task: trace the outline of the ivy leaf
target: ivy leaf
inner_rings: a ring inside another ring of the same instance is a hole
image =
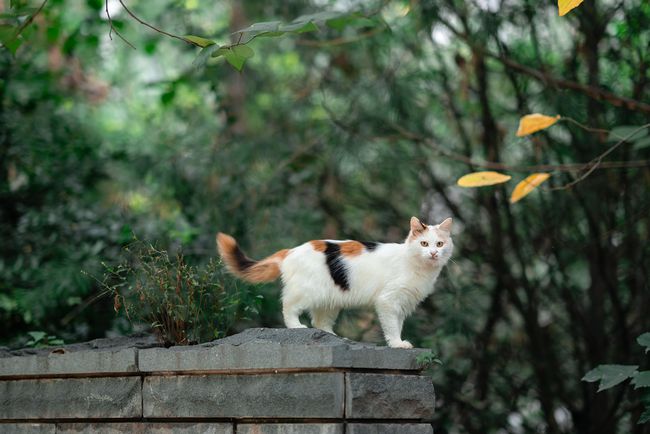
[[[650,387],[650,371],[639,371],[633,378],[631,384],[635,385],[635,389],[641,388],[644,387]]]
[[[221,47],[217,44],[213,44],[206,47],[201,50],[198,55],[193,62],[193,67],[198,68],[204,66],[207,61],[208,57],[209,57],[214,53],[218,51]]]
[[[465,175],[458,179],[457,184],[462,187],[479,187],[493,185],[506,182],[511,179],[511,176],[492,171],[483,171],[479,172],[476,172]]]
[[[600,381],[598,392],[611,388],[636,375],[638,366],[636,365],[600,365],[587,373],[582,379],[582,381],[591,382]]]
[[[527,195],[544,182],[551,176],[547,173],[534,173],[518,183],[511,195],[510,202],[515,203],[517,202]]]
[[[584,0],[558,0],[558,8],[559,16],[563,16],[565,15],[570,11],[580,5],[583,1]]]
[[[182,37],[195,45],[204,48],[211,45],[216,44],[215,41],[201,37],[192,35],[186,35]]]
[[[650,352],[650,332],[646,332],[641,335],[637,338],[637,343],[642,346],[645,347],[645,353],[646,353]]]
[[[517,137],[522,137],[536,132],[549,127],[556,123],[561,117],[558,115],[554,117],[544,115],[536,113],[524,116],[520,120],[519,127],[516,134]]]

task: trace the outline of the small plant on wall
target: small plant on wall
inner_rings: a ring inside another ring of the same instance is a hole
[[[219,262],[212,260],[201,266],[189,265],[181,252],[171,258],[167,251],[161,250],[146,242],[136,241],[125,248],[126,260],[115,267],[106,266],[102,285],[113,299],[113,306],[116,313],[124,315],[132,323],[143,323],[149,325],[165,345],[184,345],[202,342],[225,336],[236,320],[250,313],[256,313],[260,295],[253,295],[248,288],[238,287],[225,271]]]

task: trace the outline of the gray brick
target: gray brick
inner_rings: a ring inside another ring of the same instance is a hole
[[[226,423],[137,423],[108,423],[66,424],[59,424],[57,428],[57,434],[231,434],[234,432],[232,424]]]
[[[433,434],[433,429],[431,424],[394,424],[379,423],[375,424],[347,424],[347,434],[397,434],[395,433],[404,434]]]
[[[430,420],[434,413],[434,389],[430,378],[421,376],[408,375],[371,374],[349,373],[346,376],[346,417],[356,419],[417,419]]]
[[[272,418],[283,417],[306,418],[337,418],[343,416],[343,398],[344,388],[343,373],[300,373],[294,374],[236,375],[156,376],[146,377],[143,390],[144,410],[144,417],[242,417]]]
[[[0,423],[0,434],[56,434],[56,425],[52,423],[53,424],[29,423],[12,423],[4,424]]]
[[[0,381],[0,419],[8,420],[15,419],[78,418],[112,418],[141,417],[142,413],[141,402],[141,381],[139,377],[112,377],[106,378],[44,379]]]
[[[93,373],[123,373],[137,371],[136,349],[131,348],[114,351],[84,351],[60,353],[55,352],[44,354],[7,357],[0,358],[0,377],[35,375],[45,376],[49,375]]]
[[[297,423],[275,424],[237,424],[237,434],[343,434],[343,424],[317,423]]]

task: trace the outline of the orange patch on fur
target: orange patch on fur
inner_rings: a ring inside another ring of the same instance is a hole
[[[243,273],[246,279],[253,282],[268,282],[277,279],[280,275],[280,270],[279,265],[289,253],[289,249],[283,249],[264,259],[254,264]]]
[[[310,241],[310,243],[315,250],[319,252],[324,253],[326,250],[326,242],[322,240],[314,240]]]
[[[289,249],[283,249],[260,261],[255,261],[249,258],[238,248],[236,240],[232,237],[220,232],[217,236],[217,243],[219,252],[229,271],[245,280],[256,283],[272,281],[280,277],[281,271],[279,266],[290,251]]]
[[[268,259],[275,259],[284,260],[289,253],[290,251],[290,249],[283,249],[279,251],[270,256]]]
[[[340,248],[340,251],[343,256],[356,256],[362,253],[364,247],[362,243],[355,241],[348,241],[339,244]]]

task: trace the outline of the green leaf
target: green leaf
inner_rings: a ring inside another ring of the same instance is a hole
[[[342,30],[346,27],[350,26],[359,27],[373,27],[376,25],[375,21],[365,17],[357,12],[353,14],[346,15],[331,19],[326,21],[326,25],[331,28],[337,30]]]
[[[281,31],[276,31],[274,32],[265,32],[257,34],[256,36],[261,37],[275,37],[284,35],[287,32]]]
[[[15,55],[17,50],[22,44],[23,40],[20,38],[15,38],[15,39],[8,41],[2,44],[13,54],[11,55]]]
[[[281,25],[281,21],[271,21],[267,22],[263,22],[255,23],[245,29],[239,30],[233,33],[252,33],[273,32],[278,31],[279,26]]]
[[[304,22],[300,21],[302,22],[297,22],[288,24],[284,24],[280,26],[280,30],[284,32],[289,32],[298,34],[303,33],[314,31],[319,31],[318,27],[311,21]]]
[[[207,61],[208,57],[209,57],[215,52],[221,48],[218,45],[214,44],[206,47],[201,50],[198,55],[193,62],[193,67],[198,68],[204,66]]]
[[[588,372],[582,379],[582,381],[593,382],[600,380],[600,384],[598,390],[598,392],[611,388],[621,383],[627,379],[636,375],[638,366],[636,365],[601,365]]]
[[[634,375],[634,376],[631,382],[635,387],[635,389],[641,388],[644,387],[650,387],[650,371],[641,371]]]
[[[644,412],[640,417],[638,424],[642,424],[646,423],[650,421],[650,408],[646,408]]]
[[[27,333],[35,342],[38,342],[42,340],[46,335],[46,333],[41,331],[32,331]]]
[[[608,136],[607,141],[617,142],[624,139],[629,142],[633,142],[644,137],[648,135],[648,128],[643,129],[639,130],[640,126],[620,126],[612,129]],[[631,136],[629,135],[634,134]]]
[[[22,43],[22,37],[16,37],[17,28],[13,26],[7,25],[0,25],[0,43],[6,48],[14,55]]]
[[[647,137],[636,140],[632,148],[635,150],[643,149],[649,147],[650,147],[650,136],[647,136]]]
[[[192,35],[186,35],[182,37],[187,40],[200,47],[204,48],[208,46],[216,44],[215,41],[201,37]]]
[[[232,49],[229,49],[223,54],[226,59],[233,67],[239,71],[241,71],[245,62],[246,62],[246,58],[239,55]]]
[[[214,58],[221,56],[225,54],[225,52],[229,50],[229,47],[221,47],[210,55]]]
[[[244,44],[240,45],[236,45],[231,48],[234,53],[238,56],[243,58],[246,59],[252,58],[254,55],[254,50],[248,46]]]
[[[0,25],[0,43],[4,44],[9,40],[13,39],[17,30],[17,28],[13,26],[9,25]]]
[[[650,332],[646,332],[641,335],[637,338],[637,343],[642,346],[645,347],[645,351],[646,353],[650,351]]]

